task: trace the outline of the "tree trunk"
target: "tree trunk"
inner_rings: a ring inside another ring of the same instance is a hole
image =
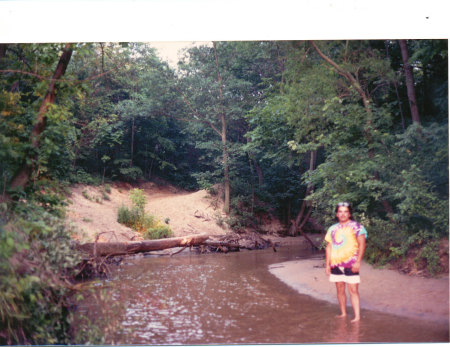
[[[46,94],[41,104],[39,112],[30,136],[31,145],[35,153],[38,151],[40,144],[40,136],[45,129],[48,109],[54,103],[56,95],[56,83],[64,74],[70,61],[73,51],[72,44],[66,44],[58,63]],[[37,159],[37,154],[32,154],[29,159],[31,159],[31,165],[26,159],[22,166],[12,179],[10,184],[11,188],[21,187],[24,188],[28,183],[33,170],[33,164]]]
[[[100,43],[101,53],[101,59],[102,73],[106,72],[105,71],[104,66],[104,58],[105,54],[104,49],[104,44],[102,43]]]
[[[213,42],[218,79],[219,91],[219,98],[221,111],[220,112],[220,117],[222,126],[221,133],[223,149],[223,154],[224,176],[224,191],[225,195],[224,204],[224,211],[227,215],[230,210],[230,192],[229,171],[228,162],[227,139],[227,127],[224,108],[223,103],[223,93],[222,78],[220,72],[216,44],[217,43]]]
[[[227,215],[230,211],[230,186],[229,175],[228,156],[226,138],[226,126],[224,116],[222,116],[223,121],[222,126],[222,136],[223,152],[224,174],[224,191],[225,195],[224,204],[224,211]]]
[[[302,223],[298,228],[298,229],[300,233],[311,245],[314,249],[318,250],[320,248],[305,234],[307,233],[304,233],[303,229],[302,229],[304,225],[309,218],[312,211],[312,208],[310,208],[307,214],[307,215],[304,219]]]
[[[307,221],[312,211],[311,207],[308,212],[306,217],[304,219],[303,217],[307,207],[307,201],[303,200],[301,208],[295,220],[296,221],[290,221],[292,222],[290,230],[290,233],[293,237],[297,231],[298,230],[302,228]],[[309,171],[311,172],[314,170],[316,161],[317,151],[311,151],[310,154],[310,164]],[[313,188],[312,184],[308,184],[307,189],[305,194],[305,198],[310,194]]]
[[[260,188],[261,188],[264,183],[264,178],[263,173],[261,167],[256,159],[255,155],[253,153],[249,152],[248,153],[249,157],[253,163],[254,166],[258,177],[258,184]],[[252,139],[248,138],[247,138],[247,143],[250,143]]]
[[[149,181],[152,177],[152,171],[154,159],[152,159],[150,165],[148,177]]]
[[[133,167],[133,163],[134,147],[134,136],[135,128],[134,117],[132,117],[131,135],[131,145],[130,162],[130,168]]]
[[[209,237],[203,234],[191,235],[180,237],[162,239],[131,242],[102,242],[100,243],[96,242],[88,243],[78,245],[77,248],[81,251],[95,257],[100,256],[109,256],[123,254],[129,254],[161,250],[177,247],[184,247],[196,245],[204,243]]]
[[[413,122],[420,124],[420,120],[416,97],[415,93],[413,73],[411,65],[409,63],[409,56],[407,47],[406,40],[399,40],[399,43],[403,62],[403,66],[405,74],[405,78],[407,89],[407,94],[408,98]]]
[[[253,158],[253,162],[256,170],[256,172],[258,176],[258,183],[261,188],[264,184],[264,178],[262,170],[259,164],[255,158]]]
[[[255,197],[254,180],[254,176],[252,162],[250,155],[248,155],[250,171],[251,171],[251,213],[253,216],[254,208]]]
[[[401,125],[404,132],[405,130],[405,122],[402,108],[402,104],[398,90],[398,87],[397,82],[394,82],[394,86],[396,94],[397,100],[399,107],[399,111],[401,118]]]

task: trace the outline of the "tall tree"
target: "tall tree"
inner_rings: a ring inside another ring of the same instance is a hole
[[[188,64],[182,64],[181,67],[185,74],[181,81],[184,86],[177,88],[183,96],[187,111],[192,114],[191,119],[195,122],[205,125],[214,133],[219,136],[222,155],[221,166],[225,196],[224,203],[224,212],[228,214],[230,210],[230,186],[229,159],[230,144],[228,134],[228,128],[233,121],[238,122],[243,115],[239,104],[246,101],[246,85],[233,76],[229,66],[231,56],[234,48],[221,42],[220,46],[214,41],[212,47],[202,47],[190,50],[190,59]],[[208,136],[203,141],[214,141],[208,145],[218,149],[213,138]],[[243,96],[239,102],[239,96]],[[198,137],[197,142],[200,142]]]
[[[230,211],[230,183],[228,161],[227,136],[227,124],[223,101],[223,83],[221,75],[220,70],[219,60],[217,52],[217,46],[216,42],[213,42],[214,53],[217,71],[217,81],[219,89],[219,100],[220,106],[219,112],[221,123],[221,137],[223,148],[223,157],[224,179],[224,192],[225,196],[224,201],[224,211],[227,215]]]
[[[30,136],[31,147],[32,151],[29,156],[24,162],[21,168],[13,177],[10,183],[11,188],[19,187],[24,188],[28,183],[34,167],[34,165],[37,159],[37,153],[40,145],[41,135],[45,129],[48,111],[55,101],[56,93],[56,85],[58,81],[65,73],[70,61],[73,51],[73,44],[69,43],[65,45],[47,89],[46,93],[43,99]]]
[[[399,44],[401,52],[403,63],[403,69],[404,69],[407,92],[410,108],[412,119],[414,123],[420,124],[420,118],[419,113],[414,84],[414,79],[412,67],[409,61],[409,56],[408,51],[407,44],[406,40],[399,40]]]

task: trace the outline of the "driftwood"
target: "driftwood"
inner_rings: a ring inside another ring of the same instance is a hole
[[[275,244],[271,240],[267,240],[261,237],[258,233],[252,232],[248,232],[243,234],[238,234],[234,233],[223,236],[217,241],[211,241],[209,240],[203,243],[203,245],[216,251],[220,250],[226,252],[233,250],[248,249],[248,250],[263,249],[270,247],[276,252]]]
[[[240,245],[236,243],[227,242],[219,241],[206,241],[202,243],[207,246],[218,247],[238,248],[240,248]]]
[[[105,256],[129,254],[161,250],[169,248],[180,247],[184,247],[202,244],[209,238],[207,235],[201,234],[197,235],[189,235],[182,237],[169,238],[163,239],[126,242],[103,242],[99,243],[97,242],[81,244],[77,246],[78,249],[95,257],[100,256]]]
[[[240,251],[240,245],[237,243],[222,241],[213,241],[207,240],[200,245],[200,251],[201,253],[208,252],[221,252],[226,253],[230,251]]]

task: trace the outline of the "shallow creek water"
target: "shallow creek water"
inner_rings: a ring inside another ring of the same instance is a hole
[[[384,342],[449,342],[448,326],[439,326],[426,321],[407,318],[362,309],[362,321],[358,324],[352,324],[349,319],[334,319],[339,310],[337,305],[314,299],[306,295],[300,294],[283,283],[268,271],[268,265],[290,260],[323,256],[318,254],[285,246],[274,253],[272,249],[221,254],[199,254],[184,252],[172,257],[143,257],[126,259],[122,265],[112,267],[112,277],[97,284],[93,294],[85,294],[86,298],[76,311],[79,317],[87,316],[94,322],[109,322],[111,327],[106,338],[106,343],[133,344],[213,344],[295,343]]]

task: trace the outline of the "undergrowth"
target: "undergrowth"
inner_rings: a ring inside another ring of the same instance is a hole
[[[106,331],[94,321],[85,325],[83,334],[75,333],[75,314],[77,305],[84,297],[77,288],[75,279],[79,271],[78,266],[83,259],[70,236],[72,230],[64,221],[67,192],[67,186],[59,182],[41,179],[25,190],[10,191],[10,200],[0,203],[0,345],[15,344],[41,345],[56,344],[88,344],[101,341]]]
[[[18,202],[10,205],[2,204],[2,216],[0,224],[0,344],[66,344],[71,342],[70,329],[72,317],[70,308],[72,304],[71,291],[69,283],[76,265],[80,261],[80,257],[74,248],[64,222],[59,216],[49,212],[33,199],[29,199],[26,203]]]
[[[167,238],[173,236],[173,233],[168,225],[164,224],[155,217],[145,212],[146,199],[143,190],[135,188],[130,193],[130,198],[132,202],[132,207],[130,208],[126,206],[121,206],[118,211],[118,222],[127,226],[138,232],[146,239],[156,239]]]

